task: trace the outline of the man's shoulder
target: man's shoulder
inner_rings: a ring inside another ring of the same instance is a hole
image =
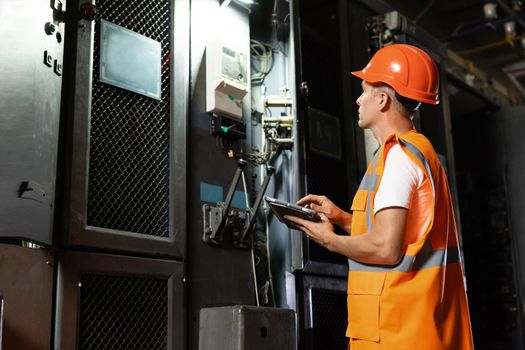
[[[435,156],[436,154],[435,150],[430,140],[424,135],[418,132],[412,132],[402,136],[401,139],[413,145],[421,152],[427,157],[430,156]]]

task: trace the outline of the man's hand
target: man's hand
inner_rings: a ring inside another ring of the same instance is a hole
[[[286,215],[284,218],[294,223],[307,235],[319,244],[329,250],[334,251],[333,237],[337,235],[334,232],[333,227],[328,218],[325,214],[320,212],[319,215],[322,221],[316,222],[310,221],[299,218],[300,217]]]
[[[310,194],[300,199],[297,203],[298,205],[310,207],[320,213],[324,214],[330,223],[338,225],[346,231],[350,232],[351,223],[352,215],[344,211],[337,206],[330,200],[325,196],[316,195]]]
[[[315,222],[304,220],[294,216],[285,216],[286,219],[292,221],[301,228],[301,230],[315,241],[327,249],[363,263],[385,265],[396,265],[403,256],[407,214],[409,210],[399,207],[390,207],[380,210],[376,215],[374,224],[371,231],[364,234],[352,236],[343,236],[335,234],[332,225],[325,214],[320,213],[321,221]]]

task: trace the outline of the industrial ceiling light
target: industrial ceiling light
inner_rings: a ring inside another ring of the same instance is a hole
[[[471,73],[466,73],[464,77],[465,81],[465,83],[469,86],[473,87],[475,85],[476,81],[476,76]]]
[[[511,37],[511,38],[516,36],[516,23],[513,21],[509,21],[504,23],[504,30],[507,37]]]
[[[522,11],[523,7],[522,1],[520,0],[512,0],[512,7],[513,11],[519,12]]]
[[[487,20],[496,19],[497,17],[497,5],[496,3],[488,2],[489,3],[485,3],[483,6],[484,15]]]

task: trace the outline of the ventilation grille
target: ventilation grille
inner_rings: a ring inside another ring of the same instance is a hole
[[[83,350],[91,349],[96,350],[105,349],[120,350],[167,349],[168,311],[168,289],[167,280],[128,277],[93,274],[86,274],[81,277],[79,336],[79,342],[78,349]]]
[[[341,292],[333,292],[316,290],[312,290],[312,304],[313,326],[313,334],[314,350],[322,350],[326,349],[337,350],[346,350],[348,346],[348,340],[345,336],[347,321],[347,315],[346,294]]]
[[[91,226],[164,237],[169,237],[169,154],[170,98],[170,0],[153,1],[137,0],[97,0],[98,17],[95,26],[90,137],[89,174],[87,224]],[[161,102],[99,81],[100,35],[100,19],[106,20],[160,42],[162,49],[162,59]]]

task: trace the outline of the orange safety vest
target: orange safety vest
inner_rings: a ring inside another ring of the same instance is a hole
[[[473,343],[454,213],[445,172],[430,142],[423,135],[413,130],[401,135],[391,135],[382,146],[369,166],[352,203],[353,216],[351,235],[366,234],[374,225],[374,198],[382,177],[387,153],[394,144],[399,144],[404,152],[420,167],[432,187],[434,199],[429,208],[417,208],[431,214],[430,226],[417,242],[406,245],[403,257],[396,266],[371,265],[349,259],[348,288],[348,326],[346,335],[350,338],[350,350],[473,350]]]

